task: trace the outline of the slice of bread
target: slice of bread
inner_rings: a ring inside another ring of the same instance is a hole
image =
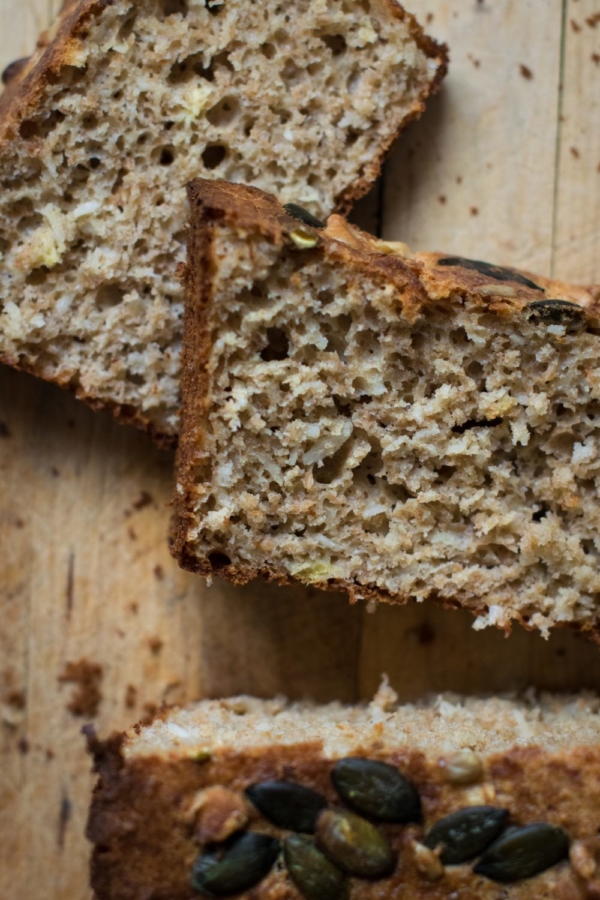
[[[216,573],[239,583],[258,576],[350,592],[351,597],[399,602],[430,597],[477,613],[476,627],[492,624],[509,629],[512,619],[547,633],[552,625],[571,624],[596,635],[600,594],[600,454],[600,288],[579,288],[483,262],[429,253],[411,255],[404,245],[385,245],[348,226],[340,216],[330,217],[326,228],[311,227],[286,213],[271,196],[246,188],[197,180],[190,188],[192,223],[187,281],[189,295],[184,370],[185,422],[179,459],[178,506],[174,551],[183,566],[206,576]]]
[[[356,873],[355,858],[346,844],[340,853],[328,837],[332,823],[344,821],[356,830],[356,819],[346,817],[350,810],[359,815],[360,843],[372,863],[374,840],[390,852],[392,862],[369,879],[348,874],[345,887],[350,886],[352,900],[574,900],[593,896],[600,885],[600,718],[598,697],[464,699],[443,695],[417,705],[398,706],[392,689],[385,682],[370,706],[290,704],[242,697],[202,702],[188,709],[167,712],[148,726],[137,727],[102,744],[90,730],[89,742],[99,774],[89,817],[88,835],[93,844],[92,884],[97,900],[191,900],[199,896],[229,896],[215,880],[215,868],[209,874],[215,892],[207,894],[207,872],[221,853],[236,849],[244,872],[244,839],[268,845],[263,871],[254,874],[256,885],[235,893],[254,900],[341,900],[346,894],[343,875],[338,874],[337,889],[326,893],[318,871],[316,892],[308,890],[301,874],[324,865],[311,837],[292,837],[291,845],[311,853],[293,880],[276,844],[265,835],[283,842],[289,856],[289,837],[300,828],[309,834],[315,827],[318,847]],[[458,813],[464,839],[460,853],[443,841],[451,836],[444,818]],[[514,858],[528,849],[530,869]],[[374,767],[354,758],[378,761],[394,768]],[[477,842],[478,825],[494,826]],[[343,811],[323,817],[321,806]],[[519,881],[498,883],[516,873]],[[516,826],[513,838],[503,830]]]
[[[186,207],[184,184],[197,174],[253,183],[274,192],[284,201],[295,200],[318,214],[348,207],[374,181],[389,145],[407,122],[417,116],[446,71],[446,50],[425,36],[415,19],[391,0],[300,0],[292,5],[266,0],[82,0],[68,3],[33,58],[13,71],[0,104],[0,360],[69,387],[95,406],[110,406],[118,415],[167,436],[177,433],[179,405],[179,365],[183,297],[176,266],[184,257]]]

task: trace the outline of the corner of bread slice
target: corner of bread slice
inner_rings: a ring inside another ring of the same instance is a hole
[[[333,214],[323,228],[302,211],[247,188],[197,183],[191,190],[193,213],[185,367],[186,414],[178,483],[179,517],[176,553],[184,567],[242,582],[257,575],[284,583],[295,581],[364,598],[401,602],[429,598],[473,612],[477,629],[492,624],[508,631],[513,620],[548,634],[553,625],[574,625],[594,637],[598,633],[599,574],[597,442],[600,438],[600,332],[598,291],[555,281],[507,267],[441,253],[418,253],[371,238]]]

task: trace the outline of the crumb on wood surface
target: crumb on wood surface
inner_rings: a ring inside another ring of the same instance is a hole
[[[533,73],[531,69],[527,66],[523,64],[520,64],[519,69],[521,75],[524,79],[529,80],[533,80]]]
[[[83,658],[76,662],[67,662],[58,680],[62,683],[71,683],[76,685],[69,702],[66,708],[75,716],[92,717],[97,714],[102,698],[100,687],[104,670],[101,665]]]

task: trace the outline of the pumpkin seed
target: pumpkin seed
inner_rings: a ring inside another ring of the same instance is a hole
[[[267,875],[279,855],[280,843],[276,838],[253,832],[246,832],[228,842],[222,848],[202,854],[195,862],[191,880],[192,887],[207,897],[220,897],[245,891],[256,884]]]
[[[314,833],[317,815],[327,806],[327,801],[322,795],[311,789],[291,781],[269,781],[256,784],[247,789],[246,794],[251,801],[266,818],[279,827],[298,832]]]
[[[302,835],[291,835],[284,841],[284,857],[287,869],[293,882],[306,900],[347,900],[349,893],[349,885],[346,877],[316,846],[312,839]]]
[[[508,883],[532,877],[551,867],[567,857],[569,850],[569,838],[561,828],[544,823],[535,823],[520,827],[510,828],[489,847],[474,867],[474,872],[497,882]]]
[[[399,823],[422,822],[421,801],[416,787],[395,767],[386,763],[357,757],[348,757],[338,761],[334,767],[331,775],[334,786],[344,801],[353,809],[361,814],[377,821]]]
[[[284,206],[285,213],[297,219],[307,225],[316,228],[325,228],[325,223],[320,220],[301,206],[295,203],[289,203]]]
[[[533,301],[527,308],[530,320],[533,324],[558,325],[564,326],[568,334],[580,331],[585,325],[585,316],[583,308],[574,302],[557,299],[549,299],[541,301]]]
[[[437,265],[441,266],[460,267],[476,271],[480,274],[498,281],[507,281],[523,285],[537,291],[544,292],[544,289],[522,274],[510,268],[498,266],[482,261],[458,257],[448,257],[438,260]]]
[[[319,241],[319,236],[313,231],[301,226],[290,232],[290,237],[294,244],[300,249],[310,249],[315,247]]]
[[[441,860],[444,865],[460,864],[476,857],[497,838],[505,826],[508,818],[508,810],[487,806],[474,806],[458,810],[435,823],[424,838],[423,843],[432,850],[442,846]]]
[[[316,829],[317,841],[320,847],[329,859],[348,874],[367,879],[378,879],[390,875],[395,865],[395,855],[385,836],[371,823],[355,814],[344,810],[324,810],[319,816]]]

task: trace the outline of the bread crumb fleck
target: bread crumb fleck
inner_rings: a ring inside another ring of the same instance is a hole
[[[64,683],[72,683],[77,685],[66,708],[75,716],[93,717],[97,714],[102,698],[100,686],[103,675],[103,669],[101,665],[89,661],[84,658],[76,662],[67,662],[57,681]]]
[[[164,641],[158,636],[153,636],[155,637],[150,638],[148,642],[151,652],[155,655],[159,654],[162,649],[164,645]]]
[[[533,80],[533,73],[531,69],[527,66],[523,64],[520,64],[519,68],[521,76],[527,80]]]

